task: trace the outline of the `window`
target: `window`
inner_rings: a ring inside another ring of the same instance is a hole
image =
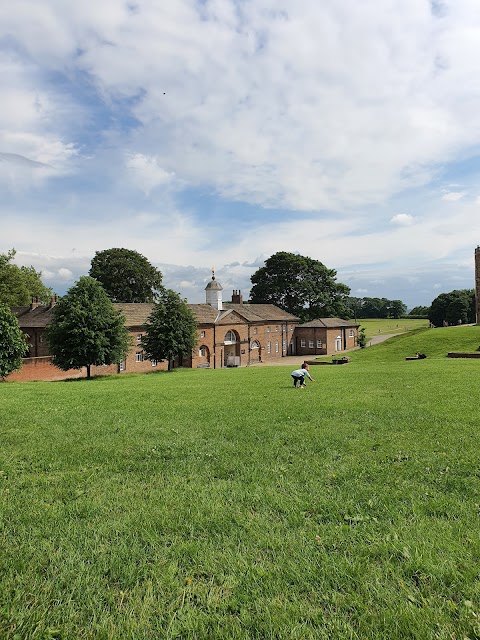
[[[279,351],[279,343],[280,342],[276,341],[275,348],[275,352],[278,353]]]
[[[267,332],[270,332],[270,326],[267,326]]]
[[[151,360],[151,365],[152,367],[156,367],[157,365],[157,360]]]
[[[349,337],[354,337],[354,331],[355,330],[351,329],[349,331]]]
[[[251,349],[259,349],[260,347],[259,341],[255,340],[251,342]]]
[[[257,327],[254,327],[253,330],[253,332],[256,336],[257,332]]]
[[[124,371],[125,369],[125,360],[121,360],[123,361],[120,361],[119,366],[119,371]]]
[[[317,348],[322,348],[322,342],[321,340],[317,340]]]
[[[200,333],[200,337],[203,338],[205,338],[205,331],[201,331]]]
[[[45,342],[44,341],[43,335],[40,335],[39,338],[39,342],[41,343]]]
[[[224,342],[226,344],[234,344],[237,342],[236,335],[233,331],[229,330],[225,335]]]
[[[205,357],[206,355],[206,351],[204,347],[200,347],[199,352],[199,357]]]
[[[286,326],[284,325],[282,325],[282,333],[285,333],[286,331]]]
[[[280,326],[276,325],[275,330],[277,333],[279,331],[279,327]]]
[[[301,347],[305,347],[306,346],[306,342],[305,339],[301,339]]]
[[[283,352],[286,352],[286,342],[284,339],[283,344]]]
[[[314,348],[314,342],[313,340],[309,340],[309,348]]]
[[[267,343],[267,353],[270,354],[271,352],[271,344],[269,340]]]
[[[137,343],[140,343],[142,339],[142,334],[137,334],[136,339]]]
[[[143,352],[136,352],[136,362],[143,362],[144,358]]]

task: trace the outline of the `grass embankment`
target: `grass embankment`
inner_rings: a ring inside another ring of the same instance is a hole
[[[356,321],[360,324],[361,328],[365,328],[367,340],[379,335],[392,334],[399,334],[419,329],[428,327],[430,322],[426,319],[418,319],[403,318],[399,319],[359,319]]]
[[[318,367],[313,374],[318,380],[304,390],[292,389],[289,366],[216,371],[200,370],[53,383],[4,384],[0,386],[0,547],[0,637],[9,639],[238,638],[362,638],[474,638],[480,636],[479,526],[480,482],[478,407],[480,361],[433,359],[407,363],[399,361],[357,360],[346,366]],[[353,354],[366,357],[385,344]]]
[[[416,352],[424,353],[430,358],[437,358],[442,359],[446,357],[448,352],[478,352],[480,343],[480,326],[460,326],[430,329],[420,329],[393,337],[380,344],[360,350],[349,352],[348,356],[353,362],[364,363],[377,361],[394,363],[403,359],[408,356],[415,356]]]

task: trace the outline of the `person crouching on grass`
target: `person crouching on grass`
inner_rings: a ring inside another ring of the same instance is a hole
[[[293,379],[293,384],[296,389],[298,381],[300,383],[299,388],[305,388],[305,376],[307,376],[313,383],[313,379],[306,368],[302,368],[292,372],[291,376]]]

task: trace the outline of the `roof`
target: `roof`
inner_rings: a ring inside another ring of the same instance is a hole
[[[341,319],[337,317],[331,318],[318,318],[305,323],[299,324],[299,328],[305,327],[316,328],[328,328],[351,327],[359,327],[361,324]]]
[[[224,310],[219,313],[213,306],[205,304],[188,304],[198,324],[214,324],[216,320],[220,320],[231,311],[235,311],[248,322],[285,321],[297,322],[298,318],[271,304],[241,304],[225,303]],[[30,309],[31,306],[13,307],[12,312],[16,315],[20,328],[44,328],[53,320],[53,307],[49,305],[40,305],[34,309]],[[126,327],[139,327],[145,324],[154,307],[154,303],[113,303],[114,308],[120,311],[125,318]]]
[[[30,306],[12,307],[12,311],[17,318],[20,328],[45,328],[51,321],[53,317],[51,305],[40,305],[31,310]]]
[[[233,310],[240,314],[247,320],[252,322],[273,321],[286,321],[297,322],[300,320],[297,317],[287,312],[272,304],[260,304],[250,303],[246,304],[238,303],[224,302],[223,304],[225,310]]]

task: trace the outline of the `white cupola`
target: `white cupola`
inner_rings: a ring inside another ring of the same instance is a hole
[[[219,311],[221,311],[223,307],[222,298],[222,294],[223,288],[220,283],[215,280],[214,270],[212,268],[212,279],[205,288],[206,294],[206,303]]]

